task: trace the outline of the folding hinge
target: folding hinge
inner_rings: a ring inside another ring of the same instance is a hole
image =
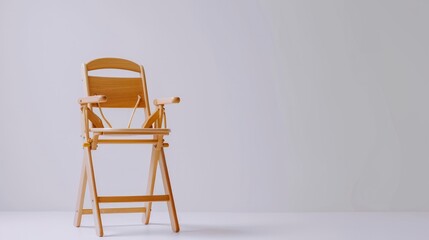
[[[156,149],[157,150],[161,150],[162,146],[163,148],[164,142],[164,138],[163,140],[161,136],[158,138],[160,138],[156,144],[154,145]]]
[[[83,143],[83,148],[87,147],[91,147],[92,138],[91,140],[90,138],[90,140]]]

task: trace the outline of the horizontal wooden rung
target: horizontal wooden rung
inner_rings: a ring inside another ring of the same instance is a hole
[[[127,202],[150,202],[165,201],[169,201],[169,195],[153,195],[151,196],[102,196],[98,197],[98,201],[101,203],[108,203]]]
[[[144,135],[169,135],[170,131],[170,129],[162,128],[125,128],[121,129],[111,128],[91,128],[90,131],[94,133],[98,133],[102,135],[127,135],[131,134]]]
[[[147,139],[99,139],[98,142],[100,144],[156,144],[158,141],[159,140]]]
[[[150,139],[98,139],[97,143],[100,144],[157,144],[158,142],[158,140]],[[169,144],[167,143],[163,143],[163,147],[169,147]]]
[[[146,212],[146,208],[142,207],[137,207],[133,208],[102,208],[100,209],[100,213],[104,214],[117,213],[141,213]],[[92,214],[94,210],[90,209],[82,209],[82,214]]]

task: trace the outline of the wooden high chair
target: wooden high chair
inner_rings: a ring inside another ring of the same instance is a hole
[[[164,136],[169,135],[170,130],[166,128],[166,118],[164,104],[180,103],[180,97],[175,97],[164,99],[155,99],[154,104],[157,108],[155,112],[151,114],[148,98],[145,75],[143,66],[128,60],[116,58],[100,58],[89,62],[83,65],[85,87],[87,96],[79,99],[82,114],[84,143],[83,144],[84,152],[83,163],[79,187],[74,223],[77,228],[81,225],[82,214],[90,214],[94,216],[96,232],[98,236],[103,237],[101,213],[144,213],[143,222],[148,225],[150,218],[152,202],[165,201],[168,207],[172,230],[176,233],[180,230],[165,157],[164,148],[170,145],[164,141]],[[92,151],[96,150],[99,144],[152,144],[152,153],[148,178],[147,193],[143,196],[99,196],[97,192],[95,173],[93,165]],[[128,128],[113,128],[103,114],[102,108],[129,108],[133,109]],[[89,75],[92,70],[113,69],[137,72],[139,77],[105,77]],[[100,203],[121,203],[124,202],[145,202],[144,207],[122,208],[100,208]],[[137,108],[143,108],[146,119],[140,128],[130,128],[132,119]],[[160,167],[165,193],[164,195],[153,195],[157,168],[158,163]],[[93,208],[89,209],[83,209],[85,193],[88,184]],[[102,119],[95,114],[92,108],[98,108]],[[109,126],[105,127],[103,120]],[[114,134],[115,138],[108,138]]]

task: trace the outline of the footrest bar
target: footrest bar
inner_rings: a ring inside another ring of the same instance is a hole
[[[137,207],[133,208],[102,208],[100,209],[100,213],[104,214],[119,213],[142,213],[146,212],[146,208],[142,207]],[[92,214],[94,210],[90,209],[82,209],[82,214]]]
[[[101,203],[108,203],[127,202],[150,202],[165,201],[169,201],[170,199],[169,195],[153,195],[149,196],[102,196],[98,197],[98,201]]]

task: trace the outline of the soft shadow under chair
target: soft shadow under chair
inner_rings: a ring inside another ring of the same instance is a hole
[[[83,65],[85,87],[87,96],[79,99],[82,113],[84,144],[83,142],[84,155],[74,222],[75,227],[80,227],[82,214],[93,214],[97,236],[103,236],[101,213],[134,213],[139,212],[144,213],[143,222],[148,225],[150,218],[152,202],[165,201],[168,207],[172,230],[178,233],[179,225],[165,157],[164,148],[170,145],[164,141],[164,136],[169,135],[170,131],[166,126],[165,104],[180,103],[180,98],[176,97],[153,100],[157,110],[151,114],[148,98],[144,68],[140,65],[128,60],[116,58],[100,58],[89,62]],[[92,151],[97,150],[98,144],[152,144],[152,153],[149,171],[149,175],[146,196],[98,196],[93,164]],[[113,128],[103,114],[101,108],[128,108],[133,109],[128,128]],[[138,73],[139,77],[107,77],[90,75],[92,70],[113,69]],[[100,203],[121,203],[124,202],[145,202],[145,207],[121,208],[100,208]],[[143,107],[146,119],[141,128],[130,128],[131,123],[135,110]],[[153,195],[157,168],[159,163],[164,187],[165,195]],[[93,208],[89,209],[83,209],[86,186],[88,185]],[[92,108],[98,108],[102,119],[95,114]],[[103,120],[109,126],[105,127]]]

